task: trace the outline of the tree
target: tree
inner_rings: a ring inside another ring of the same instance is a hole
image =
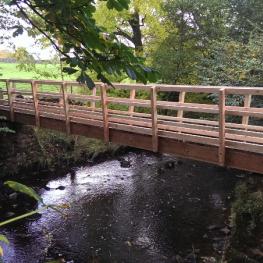
[[[158,34],[160,27],[159,18],[161,10],[161,1],[157,0],[150,0],[146,1],[142,0],[132,0],[130,4],[128,9],[121,12],[117,12],[116,10],[109,10],[104,2],[100,3],[94,16],[96,20],[101,26],[106,27],[108,31],[114,34],[118,37],[125,40],[134,46],[137,54],[141,54],[144,49],[144,47],[153,33]]]
[[[165,3],[163,7],[166,14],[162,21],[164,28],[165,26],[166,35],[161,41],[158,39],[151,41],[155,47],[151,52],[152,65],[160,71],[162,77],[162,81],[174,84],[178,83],[197,84],[199,81],[197,68],[200,60],[206,55],[211,41],[219,39],[227,34],[226,22],[227,16],[227,6],[225,1],[209,0],[199,0],[195,1],[185,0],[170,0]]]
[[[215,41],[211,46],[209,52],[209,56],[203,59],[200,68],[200,75],[203,83],[211,85],[241,86],[263,86],[263,46],[262,42],[263,36],[257,35],[250,39],[249,43],[245,44],[237,41],[227,39],[219,41]]]
[[[229,18],[229,23],[231,31],[230,32],[230,37],[247,44],[251,35],[262,30],[263,26],[263,15],[262,11],[263,7],[263,0],[229,0],[229,7],[231,16]]]
[[[143,65],[144,59],[139,57],[134,56],[134,52],[132,48],[119,41],[115,34],[109,34],[97,25],[93,15],[96,10],[96,5],[93,0],[80,0],[76,1],[72,0],[49,0],[45,1],[41,0],[5,0],[10,5],[16,7],[16,15],[26,20],[32,27],[37,29],[41,33],[50,40],[52,44],[58,52],[62,54],[64,60],[70,67],[64,67],[64,72],[71,74],[79,72],[78,81],[85,83],[90,87],[96,86],[87,71],[95,72],[98,79],[106,83],[111,84],[105,74],[111,74],[118,75],[124,72],[131,78],[141,81],[146,84],[147,80],[154,81],[156,78],[156,72],[152,69]],[[107,8],[121,11],[128,8],[129,0],[106,0]],[[22,27],[18,25],[15,34],[22,33]]]

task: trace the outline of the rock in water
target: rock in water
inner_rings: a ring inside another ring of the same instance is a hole
[[[122,158],[118,160],[120,162],[120,166],[123,168],[127,168],[131,167],[131,165],[130,161],[128,161],[123,158]]]
[[[65,188],[65,186],[60,186],[55,189],[59,190],[64,190]]]

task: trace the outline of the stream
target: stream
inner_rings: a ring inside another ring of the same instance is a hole
[[[157,155],[142,152],[124,154],[122,161],[116,160],[111,160],[91,166],[77,167],[74,174],[66,174],[62,177],[49,181],[46,187],[35,186],[45,203],[59,205],[66,204],[64,211],[66,217],[50,209],[37,216],[32,217],[9,226],[0,230],[9,238],[10,246],[4,246],[4,263],[28,263],[47,262],[53,259],[60,258],[59,262],[84,263],[138,262],[149,263],[192,262],[214,262],[215,258],[221,258],[229,231],[228,225],[229,208],[234,187],[238,179],[233,171],[202,163],[183,160],[179,160],[174,157],[166,155]]]

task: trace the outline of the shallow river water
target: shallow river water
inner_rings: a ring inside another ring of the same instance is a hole
[[[102,263],[119,262],[165,263],[176,262],[202,262],[200,258],[211,257],[221,257],[220,253],[223,249],[227,233],[226,228],[230,202],[230,197],[237,179],[231,171],[205,164],[183,160],[182,162],[170,156],[158,156],[145,153],[129,153],[122,157],[131,163],[131,167],[123,168],[118,160],[106,161],[97,165],[77,168],[75,175],[69,174],[49,182],[46,188],[39,188],[39,192],[46,204],[69,204],[69,208],[65,209],[66,218],[52,210],[45,211],[39,216],[25,220],[17,224],[8,226],[4,231],[10,241],[10,245],[4,247],[5,251],[4,262],[11,263],[30,263],[45,262],[60,255],[68,262],[81,263],[92,262]],[[60,186],[64,186],[63,190],[56,189]]]

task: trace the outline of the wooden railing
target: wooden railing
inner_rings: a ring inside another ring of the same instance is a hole
[[[79,123],[103,128],[104,141],[109,143],[111,130],[119,130],[132,133],[151,136],[151,151],[159,152],[159,144],[160,138],[166,138],[203,145],[216,146],[218,150],[217,163],[224,166],[226,161],[226,149],[232,149],[259,154],[263,154],[263,127],[259,124],[251,125],[250,118],[255,118],[259,120],[263,118],[263,108],[251,107],[251,102],[254,96],[263,96],[263,88],[247,87],[222,87],[155,84],[151,85],[114,83],[115,90],[122,89],[127,90],[128,96],[120,98],[112,96],[111,87],[101,83],[96,83],[96,87],[88,94],[75,94],[73,90],[84,85],[71,81],[29,80],[9,79],[1,79],[0,87],[0,110],[8,112],[11,121],[16,121],[16,114],[25,114],[34,116],[36,126],[40,128],[42,118],[56,119],[64,122],[66,132],[70,135],[73,123]],[[218,94],[218,104],[205,104],[185,101],[189,93]],[[226,106],[226,98],[231,95],[244,95],[244,106]],[[161,95],[169,92],[178,92],[178,101],[165,101],[160,99]],[[50,85],[57,88],[57,92],[44,92],[39,90],[43,86]],[[126,106],[118,110],[110,105],[112,104]],[[137,98],[137,94],[143,91],[145,99]],[[21,89],[18,85],[28,85],[28,89]],[[235,122],[230,120],[230,116],[237,117]],[[210,113],[209,118],[203,118]],[[195,113],[195,119],[191,116]]]

